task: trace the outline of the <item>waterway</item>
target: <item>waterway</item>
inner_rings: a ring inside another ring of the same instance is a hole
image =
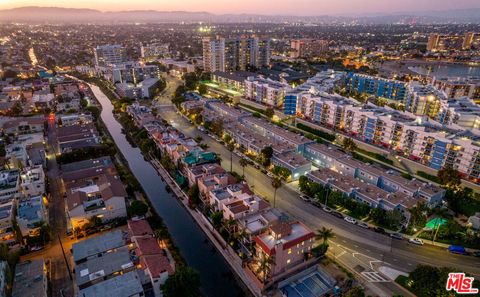
[[[127,161],[131,170],[142,186],[156,211],[166,224],[175,244],[180,250],[188,265],[200,272],[202,294],[211,297],[235,297],[244,295],[223,257],[217,251],[200,228],[176,198],[166,191],[164,182],[150,163],[145,160],[140,150],[131,146],[122,132],[122,127],[113,115],[113,106],[110,101],[97,86],[91,85],[93,93],[102,106],[101,117],[117,146]]]
[[[438,65],[428,65],[412,66],[408,68],[410,70],[421,75],[429,76],[442,77],[453,77],[457,78],[457,77],[461,78],[466,77],[480,77],[480,66],[471,66],[463,64],[440,64]]]

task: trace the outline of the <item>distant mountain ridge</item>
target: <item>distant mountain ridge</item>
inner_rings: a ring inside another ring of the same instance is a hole
[[[329,23],[335,23],[355,21],[366,24],[419,23],[446,23],[450,22],[463,23],[480,23],[480,8],[464,9],[445,11],[403,12],[383,13],[354,16],[336,16],[330,15],[308,16],[282,15],[240,14],[215,14],[203,11],[198,12],[180,11],[137,10],[127,11],[111,11],[103,12],[95,9],[27,6],[16,8],[0,10],[0,22],[65,23],[82,23],[86,22],[101,23],[111,23],[118,22],[127,23],[138,22],[151,23],[174,22],[223,22],[227,23],[240,22],[265,22],[269,23],[284,22]]]

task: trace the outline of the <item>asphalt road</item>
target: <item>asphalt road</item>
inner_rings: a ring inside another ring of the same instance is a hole
[[[22,257],[22,261],[31,259],[42,258],[49,263],[48,267],[53,297],[69,297],[74,296],[73,282],[70,278],[64,258],[59,240],[62,240],[63,248],[69,261],[69,251],[74,241],[66,238],[66,229],[65,202],[62,194],[65,191],[60,177],[60,170],[55,157],[57,152],[56,139],[56,130],[54,120],[48,120],[47,150],[47,174],[49,182],[49,202],[48,206],[49,222],[51,229],[52,237],[52,241],[40,251],[28,254]]]

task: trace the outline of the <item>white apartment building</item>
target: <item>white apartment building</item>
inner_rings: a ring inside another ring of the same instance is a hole
[[[292,89],[288,84],[279,82],[269,79],[258,77],[250,77],[245,80],[245,89],[244,94],[245,98],[266,105],[279,108],[283,107],[286,92],[290,91]]]
[[[225,38],[217,38],[215,39],[207,37],[202,40],[203,50],[203,61],[204,71],[209,72],[221,71],[225,71]]]
[[[480,147],[478,143],[480,139],[480,133],[473,131],[466,131],[457,125],[445,126],[426,117],[416,116],[410,113],[397,111],[372,105],[363,106],[339,96],[332,95],[314,96],[308,93],[301,93],[297,102],[297,113],[302,114],[304,118],[325,127],[334,127],[355,138],[379,146],[396,151],[406,157],[419,162],[434,169],[439,170],[447,164],[452,166],[466,176],[473,179],[480,178],[480,157],[477,158]]]
[[[23,196],[26,197],[40,196],[46,193],[45,188],[45,174],[41,165],[37,166],[34,166],[23,169],[20,175],[20,189]]]
[[[153,44],[144,45],[142,44],[140,49],[141,51],[141,57],[147,60],[155,59],[168,54],[169,52],[169,44],[167,43],[151,43]]]
[[[441,91],[430,85],[421,85],[417,83],[410,83],[408,86],[408,90],[405,105],[405,110],[410,112],[416,115],[425,115],[433,119],[436,118],[441,106],[441,102],[447,99],[447,96]]]
[[[124,47],[120,45],[104,45],[102,46],[97,46],[94,50],[95,62],[96,66],[106,66],[114,64],[119,64],[127,61],[126,55],[126,51]]]

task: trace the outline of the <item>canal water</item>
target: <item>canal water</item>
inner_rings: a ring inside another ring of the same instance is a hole
[[[480,66],[472,66],[461,64],[451,64],[447,65],[443,64],[438,65],[418,66],[413,66],[409,67],[410,70],[421,75],[428,76],[435,76],[439,78],[442,77],[463,78],[466,77],[480,77]]]
[[[119,149],[127,161],[131,170],[142,186],[156,211],[162,218],[181,253],[188,265],[200,272],[203,295],[211,297],[235,297],[244,295],[223,257],[219,254],[200,228],[176,198],[166,191],[164,182],[150,163],[145,160],[139,149],[131,146],[122,132],[122,128],[113,115],[113,105],[97,86],[91,85],[91,89],[102,106],[101,117]]]

